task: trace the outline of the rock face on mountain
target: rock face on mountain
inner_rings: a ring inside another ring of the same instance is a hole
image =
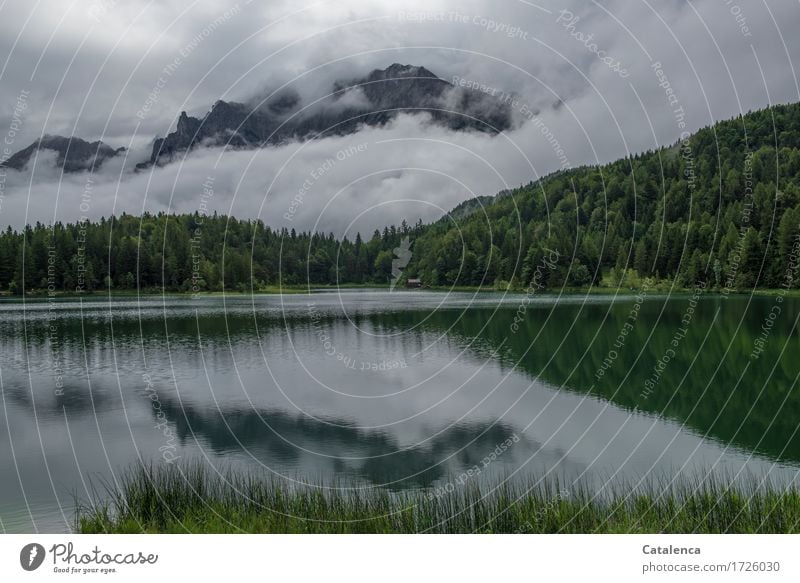
[[[297,92],[287,91],[274,96],[265,103],[242,103],[218,101],[202,119],[191,117],[182,111],[175,132],[155,140],[149,161],[138,165],[140,169],[155,164],[164,164],[200,145],[225,146],[240,148],[255,148],[283,143],[292,139],[304,140],[327,135],[344,135],[356,132],[363,126],[383,126],[402,113],[426,113],[434,123],[456,130],[496,133],[511,128],[511,112],[508,104],[487,93],[454,86],[423,67],[394,64],[386,69],[373,71],[366,78],[335,82],[330,94],[315,103],[305,106]]]
[[[115,149],[100,141],[88,142],[76,137],[51,136],[47,135],[9,157],[1,166],[18,170],[22,170],[39,150],[51,150],[57,153],[56,165],[66,172],[74,172],[98,168],[105,161],[125,151],[125,148]]]
[[[249,103],[217,101],[203,118],[190,117],[183,111],[178,120],[176,130],[165,137],[155,139],[149,160],[137,164],[137,169],[165,164],[201,145],[240,148],[256,148],[284,143],[290,140],[306,140],[329,135],[345,135],[354,133],[365,126],[379,127],[388,123],[402,113],[427,115],[431,122],[453,130],[498,133],[511,128],[512,112],[508,103],[486,92],[452,85],[421,66],[394,64],[383,70],[374,70],[365,78],[335,82],[328,95],[305,101],[295,90],[285,90],[264,101],[255,100]],[[107,160],[123,152],[125,148],[115,149],[100,141],[90,143],[77,137],[45,136],[12,156],[1,165],[21,171],[39,149],[54,150],[57,154],[57,165],[67,173],[96,169]]]

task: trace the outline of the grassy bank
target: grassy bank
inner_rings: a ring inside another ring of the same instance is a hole
[[[531,488],[516,486],[482,490],[476,487],[455,487],[452,492],[437,495],[437,491],[416,491],[396,494],[374,489],[341,489],[295,488],[247,475],[229,474],[222,478],[197,466],[160,466],[156,468],[130,470],[109,493],[109,503],[94,507],[78,506],[77,530],[82,533],[422,533],[785,533],[800,531],[800,491],[734,490],[715,484],[677,486],[667,496],[654,487],[634,493],[618,492],[599,502],[583,489],[575,490],[553,482]]]

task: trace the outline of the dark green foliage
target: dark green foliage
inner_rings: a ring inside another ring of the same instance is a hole
[[[334,239],[333,235],[302,233],[287,230],[275,231],[260,221],[243,220],[222,216],[148,214],[138,217],[123,214],[119,217],[75,224],[35,225],[17,233],[10,228],[0,234],[0,291],[45,290],[60,292],[89,291],[104,289],[137,289],[161,288],[171,291],[243,291],[273,285],[356,283],[388,284],[390,278],[393,251],[406,236],[413,239],[422,229],[422,225],[386,229],[382,234],[377,231],[366,244],[358,234],[354,242]]]
[[[547,270],[545,281],[537,280],[537,287],[584,286],[591,283],[615,286],[649,276],[659,280],[675,280],[678,287],[690,287],[703,280],[711,286],[745,289],[751,287],[782,287],[800,225],[800,105],[794,104],[756,112],[701,130],[687,141],[670,147],[633,156],[602,166],[590,166],[558,172],[519,189],[499,195],[495,200],[454,221],[448,217],[430,226],[416,242],[412,271],[427,283],[437,285],[492,285],[496,280],[509,281],[521,288],[529,286],[536,268],[549,250],[558,252],[559,262]]]

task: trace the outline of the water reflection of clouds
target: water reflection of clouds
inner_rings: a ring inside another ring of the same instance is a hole
[[[336,339],[336,347],[367,361],[394,355],[407,358],[408,368],[388,371],[351,371],[325,357],[307,319],[308,296],[186,300],[123,302],[124,310],[114,313],[112,330],[106,302],[85,302],[83,311],[70,306],[59,313],[57,355],[49,342],[46,304],[31,311],[11,310],[1,301],[0,336],[3,394],[8,420],[0,417],[0,459],[11,468],[10,434],[18,457],[26,460],[26,487],[52,521],[60,512],[46,476],[45,459],[66,489],[80,489],[86,475],[105,476],[140,459],[158,461],[162,436],[155,428],[154,410],[141,382],[143,372],[150,374],[168,424],[175,430],[181,459],[206,458],[221,467],[231,464],[260,473],[272,471],[288,480],[348,481],[390,485],[395,489],[432,485],[469,468],[512,434],[522,437],[482,478],[513,476],[524,481],[555,475],[569,479],[581,474],[588,483],[629,483],[644,476],[672,476],[678,469],[693,477],[708,471],[770,476],[782,484],[796,475],[790,461],[799,457],[784,427],[792,415],[780,417],[774,431],[788,463],[774,464],[770,443],[762,442],[760,455],[751,452],[767,433],[758,423],[771,421],[769,394],[752,400],[745,385],[728,401],[725,420],[713,422],[719,408],[700,408],[691,417],[684,413],[699,402],[689,383],[668,403],[653,403],[661,410],[631,412],[628,390],[664,347],[658,336],[646,344],[632,332],[629,345],[645,351],[641,372],[629,362],[634,352],[626,351],[608,374],[610,385],[585,393],[595,366],[576,367],[581,358],[600,362],[635,300],[546,303],[530,308],[521,334],[507,335],[517,304],[511,300],[505,310],[483,299],[464,311],[464,293],[445,309],[435,309],[442,299],[419,294],[420,304],[387,294],[361,291],[347,294],[348,314],[370,333],[368,342],[344,315],[335,292],[313,296],[322,324]],[[754,308],[744,330],[720,318],[703,350],[718,364],[730,336],[745,337],[762,318]],[[771,378],[768,390],[782,391],[782,379],[797,372],[785,358],[774,371],[775,354],[766,354],[750,368],[754,378]],[[698,365],[690,378],[705,385],[711,377],[710,402],[726,401],[725,375],[736,374],[736,356],[730,366],[716,373]],[[664,305],[664,298],[649,298],[642,306],[641,322],[649,322]],[[63,396],[54,394],[53,357],[65,365]],[[719,302],[709,297],[706,311],[699,305],[698,330],[705,328]],[[667,331],[680,315],[680,301],[674,313],[667,304],[662,320]],[[782,327],[774,331],[775,347],[792,341]],[[22,504],[11,483],[3,492]],[[695,350],[697,338],[686,337],[686,350]],[[580,317],[581,327],[567,333],[568,325]],[[407,334],[393,334],[425,321]],[[749,424],[731,437],[744,418]],[[309,373],[339,391],[330,391]],[[624,384],[616,373],[628,375]]]

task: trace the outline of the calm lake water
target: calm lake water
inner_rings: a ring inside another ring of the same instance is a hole
[[[392,489],[451,487],[503,479],[530,481],[552,477],[597,488],[653,480],[722,476],[727,480],[765,480],[783,486],[795,481],[800,460],[798,377],[800,370],[800,342],[797,331],[800,300],[717,296],[571,297],[357,290],[285,296],[166,297],[0,302],[0,469],[0,531],[60,532],[72,529],[75,497],[87,501],[138,460],[155,463],[197,460],[219,469],[240,468],[297,483],[374,486]]]

